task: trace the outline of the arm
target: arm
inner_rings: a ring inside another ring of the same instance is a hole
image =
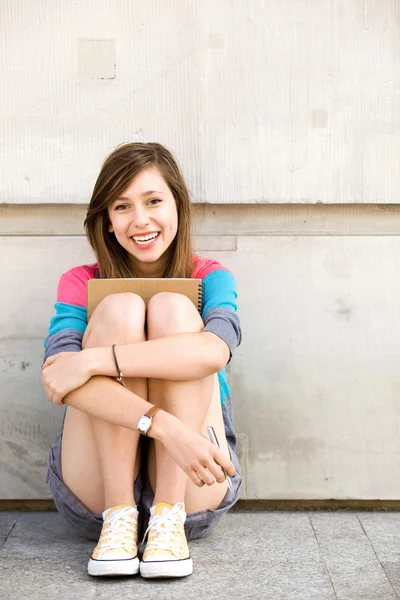
[[[205,326],[202,332],[178,334],[150,341],[118,346],[116,352],[119,365],[124,377],[142,377],[180,381],[203,378],[223,369],[230,359],[232,353],[241,341],[240,323],[237,314],[237,300],[236,282],[231,272],[221,268],[204,275],[203,283],[204,301],[202,316]],[[86,356],[89,372],[93,375],[101,374],[115,376],[116,371],[111,348],[90,349],[90,353]]]
[[[116,350],[118,364],[124,377],[138,377],[173,380],[186,380],[203,378],[222,369],[230,359],[232,353],[241,340],[241,332],[239,319],[236,313],[236,284],[232,274],[225,270],[217,270],[209,274],[203,279],[204,303],[202,314],[204,328],[202,332],[177,334],[154,340],[118,346]],[[73,355],[60,354],[47,360],[44,367],[48,376],[48,383],[55,392],[53,402],[61,403],[64,396],[69,392],[81,386],[91,377],[98,375],[116,376],[116,369],[111,347],[86,349]]]
[[[179,381],[186,380],[201,379],[222,369],[229,360],[230,353],[229,348],[223,340],[213,333],[207,332],[178,334],[154,340],[124,345],[117,345],[116,350],[117,358],[121,371],[125,377],[138,377],[162,379]],[[88,369],[91,375],[101,375],[116,376],[116,368],[110,347],[83,350],[88,364]]]
[[[197,475],[200,466],[207,468],[219,482],[224,481],[224,475],[220,468],[221,465],[232,477],[235,473],[235,467],[226,455],[203,436],[187,427],[178,418],[161,409],[154,417],[153,424],[149,432],[149,437],[160,441],[173,459],[191,479],[196,486],[203,486]],[[107,377],[94,377],[80,388],[67,394],[64,399],[65,403],[78,409],[87,414],[129,429],[136,431],[139,418],[151,408],[151,404]]]

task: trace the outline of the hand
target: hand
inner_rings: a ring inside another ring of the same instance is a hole
[[[63,404],[63,398],[70,392],[80,387],[86,383],[91,376],[90,365],[88,358],[88,351],[84,350],[80,352],[65,352],[57,354],[48,358],[42,367],[42,383],[45,389],[48,399],[52,402],[59,405]]]
[[[208,485],[213,485],[216,481],[220,483],[225,482],[225,476],[221,468],[222,466],[230,476],[236,475],[236,469],[231,461],[219,448],[214,445],[206,438],[200,434],[191,430],[177,419],[164,411],[160,411],[155,419],[168,415],[167,422],[171,416],[175,422],[168,423],[161,440],[169,454],[173,459],[183,470],[196,486],[201,487],[205,484]]]

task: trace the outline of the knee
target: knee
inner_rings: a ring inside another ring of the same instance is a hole
[[[100,328],[104,331],[117,335],[121,333],[127,334],[134,333],[143,333],[145,320],[146,309],[144,301],[138,295],[131,293],[117,293],[106,296],[98,305],[93,313],[88,326],[91,330]]]
[[[154,338],[161,337],[177,333],[201,331],[204,326],[198,311],[191,301],[185,295],[174,293],[162,292],[152,297],[149,302],[147,309],[147,316],[148,338]]]

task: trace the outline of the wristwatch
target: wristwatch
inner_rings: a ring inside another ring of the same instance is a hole
[[[141,416],[138,422],[137,428],[140,433],[147,436],[150,429],[152,425],[152,420],[155,415],[161,408],[156,406],[152,406],[145,414]]]

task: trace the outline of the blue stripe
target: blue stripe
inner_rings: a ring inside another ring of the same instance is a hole
[[[231,272],[224,270],[216,270],[208,274],[203,280],[203,302],[202,317],[203,319],[208,310],[212,308],[226,308],[234,312],[237,312],[237,289],[235,279]]]
[[[230,390],[226,377],[226,372],[225,368],[218,372],[218,377],[220,388],[221,405],[224,406],[227,399],[230,395]]]
[[[45,347],[47,342],[48,337],[66,329],[71,329],[79,331],[83,334],[85,332],[87,325],[87,311],[86,307],[61,302],[57,302],[54,306],[56,313],[51,319],[48,334],[45,341]]]

